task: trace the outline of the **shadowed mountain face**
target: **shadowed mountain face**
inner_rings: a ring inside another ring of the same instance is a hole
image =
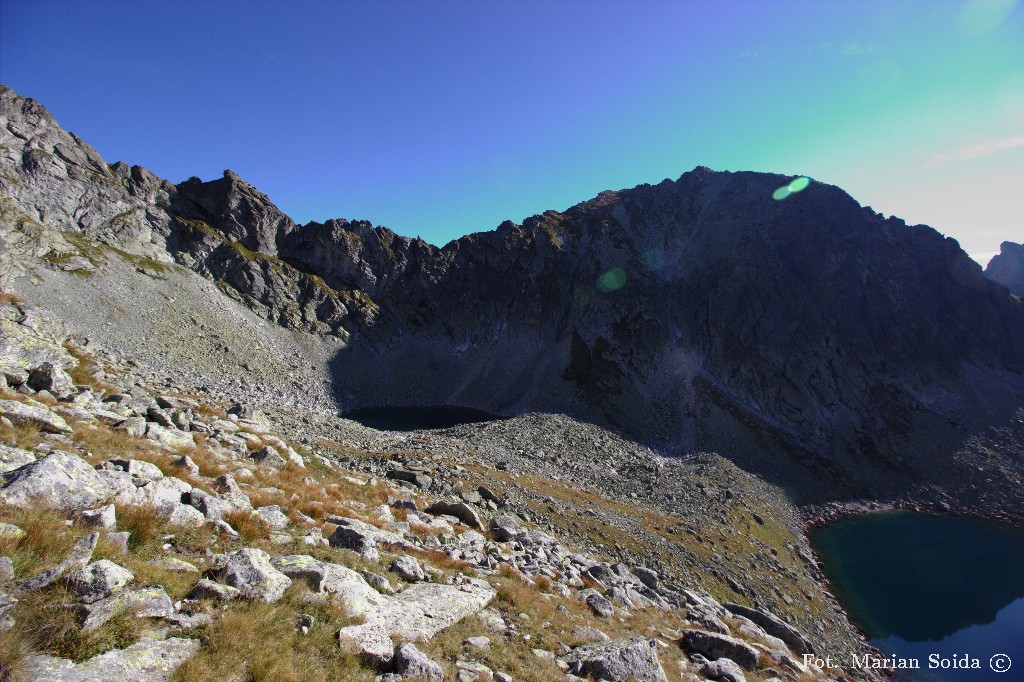
[[[900,493],[916,483],[956,481],[949,454],[974,434],[1010,423],[1024,402],[1024,303],[990,280],[953,240],[862,207],[840,189],[817,182],[779,202],[771,194],[792,178],[769,174],[716,172],[700,167],[675,180],[607,193],[559,213],[552,211],[436,247],[363,222],[338,220],[297,226],[262,194],[232,172],[208,183],[193,179],[174,186],[137,167],[107,166],[86,144],[60,130],[41,106],[4,90],[4,202],[42,227],[69,230],[156,260],[176,261],[219,283],[221,290],[279,324],[343,340],[332,367],[336,398],[342,410],[385,405],[463,405],[506,415],[532,410],[558,411],[599,422],[674,453],[715,450],[811,499]],[[23,229],[8,220],[1,234],[13,254],[43,256],[54,248],[38,235],[28,248]]]
[[[985,274],[991,279],[1001,284],[1014,293],[1020,296],[1024,296],[1024,245],[1011,242],[1002,242],[1000,253],[992,258],[985,270]]]

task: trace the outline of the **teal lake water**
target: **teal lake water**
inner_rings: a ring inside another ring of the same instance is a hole
[[[474,408],[446,405],[432,406],[390,406],[362,408],[348,412],[344,417],[378,430],[409,431],[449,428],[461,424],[498,420],[505,417]]]
[[[981,681],[1006,682],[1024,680],[1024,530],[1004,524],[980,520],[905,512],[870,514],[837,522],[812,531],[809,537],[840,602],[883,654],[920,660],[921,670],[911,671],[895,679],[931,682]],[[993,672],[989,660],[998,653],[1008,656],[1012,666],[1004,673]],[[980,662],[981,670],[952,667],[952,661],[963,661],[965,655]],[[928,669],[931,655],[950,662],[951,667]]]

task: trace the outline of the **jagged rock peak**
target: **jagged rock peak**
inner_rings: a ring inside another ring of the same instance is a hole
[[[221,178],[205,182],[193,176],[176,187],[181,196],[194,202],[201,215],[228,238],[255,252],[276,256],[281,243],[296,227],[294,221],[286,215],[264,194],[231,170],[225,170]]]
[[[989,262],[984,273],[991,279],[1001,284],[1017,295],[1024,296],[1024,244],[1005,241],[1001,245],[1000,253],[993,257]]]

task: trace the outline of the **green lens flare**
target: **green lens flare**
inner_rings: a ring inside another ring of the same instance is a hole
[[[627,278],[625,271],[621,268],[615,268],[606,272],[599,277],[597,281],[597,289],[603,293],[609,293],[617,290],[623,287],[626,282]]]
[[[798,177],[789,183],[788,188],[791,193],[796,193],[808,187],[811,181],[808,177]]]
[[[772,195],[774,200],[779,201],[786,199],[792,194],[802,191],[810,185],[811,181],[808,177],[803,176],[793,179],[788,185],[778,188]]]

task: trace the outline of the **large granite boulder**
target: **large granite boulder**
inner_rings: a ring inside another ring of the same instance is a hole
[[[565,657],[571,672],[579,676],[592,676],[596,679],[612,682],[667,682],[667,678],[657,654],[657,641],[638,637],[634,638],[589,644],[576,648]]]

